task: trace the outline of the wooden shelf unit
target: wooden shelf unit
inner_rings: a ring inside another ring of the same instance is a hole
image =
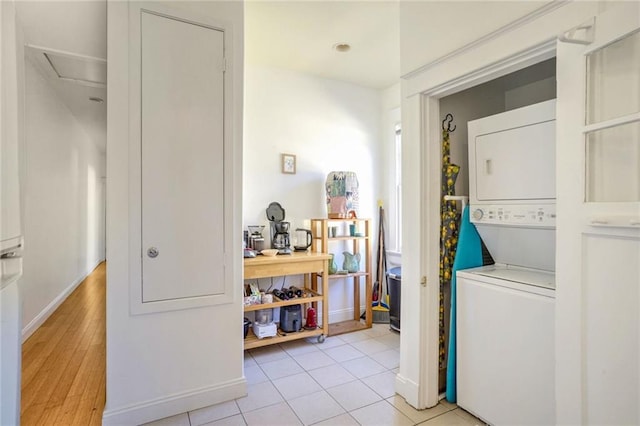
[[[244,340],[244,346],[245,350],[298,339],[318,336],[318,340],[322,342],[329,333],[327,296],[328,292],[328,262],[330,255],[322,253],[304,252],[294,252],[289,255],[278,255],[274,257],[261,256],[244,259],[244,280],[278,276],[297,275],[303,274],[304,278],[303,292],[312,296],[296,298],[288,300],[281,300],[275,297],[273,303],[268,303],[244,306],[244,313],[264,309],[270,309],[285,306],[311,304],[317,310],[320,302],[322,310],[322,324],[313,330],[305,330],[287,333],[279,329],[277,336],[258,339],[250,328],[247,336]],[[318,282],[321,277],[321,285],[321,289],[318,288]]]
[[[324,334],[322,329],[320,327],[314,330],[306,330],[304,329],[298,332],[285,333],[278,328],[278,335],[273,337],[269,337],[258,339],[253,332],[252,328],[250,328],[247,336],[244,340],[244,349],[246,350],[270,345],[303,338],[307,338],[317,336],[321,336]]]
[[[275,302],[266,304],[244,305],[244,311],[247,312],[265,309],[270,308],[274,308],[283,306],[287,306],[310,303],[319,301],[322,302],[324,298],[323,295],[317,293],[309,289],[304,288],[304,291],[308,293],[312,294],[312,296],[296,298],[287,300],[282,300],[273,295],[274,301]]]
[[[371,219],[349,218],[351,219],[311,219],[312,245],[312,252],[319,253],[330,253],[330,244],[337,242],[351,244],[352,253],[361,253],[360,272],[345,274],[334,274],[328,275],[328,280],[345,279],[352,282],[354,294],[354,315],[352,320],[329,324],[328,336],[336,335],[364,329],[371,328],[373,323],[372,302],[372,265],[371,261],[372,249],[372,238]],[[365,319],[361,321],[360,292],[360,285],[363,279],[365,284]],[[355,224],[362,236],[343,235],[348,233],[347,229],[350,224]],[[341,228],[342,235],[329,237],[329,229],[332,225]]]

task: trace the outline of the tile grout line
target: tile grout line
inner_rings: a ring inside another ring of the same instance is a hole
[[[297,413],[289,403],[289,402],[275,385],[272,380],[263,369],[263,372],[265,375],[269,380],[272,385],[281,396],[283,400],[287,406],[293,413],[303,426],[305,424],[302,420],[298,415]],[[294,362],[299,365],[296,359],[283,349],[279,343],[278,347],[285,352],[288,356],[292,358]],[[304,370],[304,369],[301,365],[300,367]],[[287,377],[289,376],[285,376],[283,377]],[[262,371],[262,366],[261,369]]]
[[[364,358],[366,357],[379,364],[384,368],[383,372],[373,374],[362,377],[356,377],[355,375],[353,380],[346,383],[351,383],[358,381],[381,398],[380,400],[349,411],[327,391],[327,389],[318,382],[309,372],[326,366],[317,367],[309,370],[299,363],[295,356],[291,355],[280,343],[276,346],[282,351],[298,365],[302,368],[302,372],[308,375],[321,389],[319,392],[324,392],[340,407],[344,410],[344,413],[313,423],[314,424],[319,423],[344,414],[348,414],[352,418],[351,412],[358,410],[377,403],[383,401],[389,404],[391,408],[405,417],[409,418],[398,409],[383,396],[381,395],[363,381],[363,379],[390,372],[394,374],[393,370],[398,367],[389,368],[381,364],[366,353],[365,353],[351,344],[371,339],[377,342],[377,338],[384,334],[375,337],[368,335],[366,339],[358,340],[354,342],[349,342],[342,340],[343,344],[339,344],[326,350],[348,345],[352,349],[358,351],[364,355],[355,359]],[[268,362],[261,363],[255,358],[251,352],[247,353],[259,368],[259,369],[269,382],[273,386],[296,417],[304,426],[304,423],[273,381],[262,367],[262,365]],[[339,361],[327,354],[325,350],[318,348],[319,352],[330,358],[334,363],[330,365],[337,365],[342,367],[342,363],[351,360]],[[235,399],[234,401],[247,425],[245,414],[240,408]],[[259,408],[255,410],[247,411],[247,413],[278,404],[274,403]],[[381,343],[390,350],[394,350],[397,348]],[[296,375],[292,374],[281,378]],[[336,387],[341,385],[331,386]],[[313,343],[308,343],[313,345]]]
[[[378,396],[382,399],[373,403],[362,406],[350,411],[339,402],[329,391],[327,390],[336,387],[343,385],[341,384],[329,388],[325,388],[308,372],[316,369],[310,370],[306,370],[303,366],[299,364],[303,369],[306,374],[310,377],[320,386],[321,390],[325,392],[328,396],[342,408],[347,415],[348,413],[351,418],[353,418],[350,412],[360,409],[377,403],[381,401],[389,402],[385,398],[374,390],[369,387],[365,382],[363,382],[361,378],[354,376],[354,380],[342,384],[352,383],[356,381],[360,382],[361,384],[370,389]],[[328,349],[330,349],[347,345],[358,352],[363,353],[363,357],[353,358],[356,359],[367,357],[375,361],[375,360],[365,353],[361,351],[355,347],[349,342],[345,342],[345,344],[336,346]],[[342,363],[348,361],[352,360],[339,361],[329,355],[325,353],[325,355],[332,359],[335,364],[342,367]],[[372,377],[378,374],[383,374],[381,373],[375,373],[371,375],[363,377],[365,378],[368,377]],[[397,410],[400,414],[405,415],[391,404],[390,404],[394,410]],[[315,423],[319,423],[326,420],[329,420],[330,418],[324,419]],[[385,367],[386,371],[384,372],[388,372],[391,370]],[[333,418],[339,416],[343,414],[339,414],[338,416],[330,417]],[[364,339],[360,341],[368,340],[369,339]],[[324,367],[319,367],[315,369],[323,368]],[[297,362],[293,356],[291,357]],[[285,349],[281,348],[282,350],[287,351]]]

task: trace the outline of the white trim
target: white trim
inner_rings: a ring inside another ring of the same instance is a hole
[[[611,119],[593,124],[587,125],[583,127],[583,133],[587,133],[619,126],[640,121],[640,113],[633,113],[628,115]]]
[[[422,252],[425,242],[423,231],[426,232],[423,220],[426,216],[421,209],[425,206],[422,202],[426,185],[423,181],[423,160],[425,147],[421,144],[422,136],[422,97],[402,97],[403,146],[402,163],[402,178],[404,182],[411,182],[415,184],[403,186],[403,199],[407,207],[402,209],[402,220],[404,225],[402,231],[403,249],[402,268],[401,315],[402,331],[400,338],[400,358],[399,375],[413,381],[417,385],[426,386],[426,383],[418,383],[421,379],[420,369],[421,363],[420,357],[427,356],[425,339],[421,337],[426,331],[426,325],[422,321],[422,311],[427,308],[422,305],[424,288],[420,283],[425,274],[423,266],[425,256]],[[418,391],[410,392],[411,388],[397,387],[397,392],[416,408],[420,409],[418,402]],[[406,81],[402,81],[403,91]]]
[[[638,23],[640,19],[635,11],[630,11],[628,18],[630,19],[619,20],[613,28],[607,28],[607,26],[600,24],[599,27],[596,23],[598,33],[594,36],[594,40],[585,50],[583,54],[587,56],[628,36],[638,31]],[[598,18],[600,23],[601,21],[607,18],[600,15]],[[637,2],[630,2],[631,7]]]
[[[421,276],[425,277],[426,284],[420,293],[421,305],[428,308],[420,310],[420,324],[424,324],[421,330],[419,346],[421,355],[419,359],[419,382],[428,385],[419,387],[419,396],[417,408],[421,409],[435,406],[439,400],[438,378],[439,372],[439,262],[431,259],[439,259],[440,228],[441,166],[441,126],[429,126],[430,123],[440,123],[439,99],[432,97],[423,96],[420,103],[421,108],[420,125],[423,151],[421,155],[422,173],[421,180],[424,184],[421,189],[421,193],[423,222],[426,226],[421,227],[421,255],[420,264]]]
[[[527,67],[555,57],[557,39],[553,37],[535,46],[516,53],[511,56],[490,64],[484,67],[448,81],[440,85],[431,88],[421,94],[433,96],[443,97],[484,83]]]
[[[419,391],[419,385],[398,373],[395,378],[395,392],[405,399],[407,403],[413,407],[418,407]]]
[[[0,252],[2,252],[9,249],[21,248],[24,244],[23,238],[22,236],[18,236],[16,237],[10,238],[0,241]]]
[[[141,424],[178,414],[242,397],[247,395],[246,381],[244,377],[213,386],[194,389],[128,406],[114,410],[106,409],[103,414],[103,425]]]
[[[22,342],[24,342],[43,324],[68,297],[105,259],[98,259],[93,267],[89,268],[68,286],[55,298],[33,319],[22,329]]]
[[[477,47],[493,40],[501,37],[510,32],[530,23],[547,14],[569,3],[569,0],[555,0],[514,21],[511,22],[453,51],[430,62],[420,67],[401,76],[404,79],[411,79],[432,68],[453,58],[461,55]]]
[[[580,2],[572,1],[550,13],[538,16],[536,20],[529,22],[522,22],[520,26],[498,37],[486,40],[483,45],[476,45],[473,49],[466,51],[464,55],[456,55],[451,57],[445,62],[429,68],[403,81],[402,92],[404,98],[411,96],[434,91],[441,85],[454,82],[458,92],[472,86],[470,81],[466,87],[460,85],[457,81],[465,76],[470,77],[477,77],[475,73],[484,70],[493,71],[491,64],[509,64],[510,58],[515,55],[532,54],[530,65],[552,57],[552,53],[545,58],[539,57],[542,53],[536,54],[535,49],[541,49],[545,50],[545,46],[552,46],[560,33],[566,31],[567,27],[578,25],[598,13],[597,2]],[[484,80],[471,80],[476,85],[490,80],[485,76]],[[452,89],[448,94],[439,89],[438,94],[442,96],[455,93]],[[517,69],[503,69],[505,75]]]

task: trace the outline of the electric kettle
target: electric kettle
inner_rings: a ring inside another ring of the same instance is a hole
[[[306,251],[312,244],[312,233],[310,230],[299,228],[297,228],[295,232],[296,234],[296,244],[294,247],[294,251]]]

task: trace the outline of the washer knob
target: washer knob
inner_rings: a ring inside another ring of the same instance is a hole
[[[482,219],[483,215],[484,214],[482,209],[475,209],[472,214],[472,215],[475,220],[479,220]]]

